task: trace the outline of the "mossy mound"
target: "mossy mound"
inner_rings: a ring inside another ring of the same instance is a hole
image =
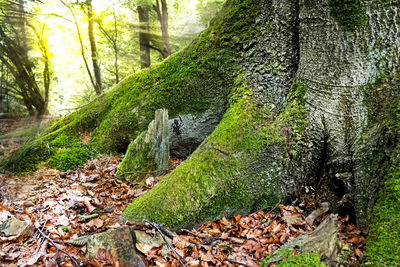
[[[289,95],[289,100],[280,116],[273,123],[267,124],[269,112],[263,108],[263,105],[252,98],[250,89],[246,85],[246,81],[239,76],[236,80],[235,87],[236,94],[231,97],[230,105],[222,120],[215,130],[190,157],[173,172],[163,178],[156,187],[134,201],[124,212],[128,219],[140,221],[145,218],[158,223],[163,223],[172,228],[192,226],[220,216],[229,216],[240,212],[247,213],[258,207],[262,203],[266,206],[272,206],[288,193],[279,184],[283,170],[287,169],[290,161],[289,153],[302,141],[300,136],[295,137],[289,149],[285,137],[281,132],[281,128],[297,125],[293,128],[305,127],[303,89],[298,85],[293,86]],[[267,160],[262,156],[264,152],[273,152],[274,160]]]
[[[186,113],[198,114],[205,111],[214,105],[226,105],[228,96],[232,87],[234,77],[240,73],[241,69],[238,56],[244,44],[258,32],[254,28],[248,26],[253,24],[258,12],[258,0],[228,0],[218,17],[214,19],[209,28],[203,32],[190,46],[159,64],[128,77],[122,81],[109,92],[101,96],[88,105],[54,123],[42,132],[36,140],[27,144],[18,152],[10,158],[1,163],[1,168],[14,172],[26,172],[33,171],[37,166],[37,162],[49,160],[53,153],[46,153],[46,146],[59,136],[63,134],[70,136],[78,136],[80,132],[91,132],[90,148],[102,153],[125,152],[128,145],[133,140],[144,130],[153,118],[155,109],[167,108],[171,117]],[[31,157],[29,161],[22,161],[22,157]]]

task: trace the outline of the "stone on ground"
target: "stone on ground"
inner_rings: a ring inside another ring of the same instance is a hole
[[[145,266],[143,259],[139,255],[136,250],[135,245],[135,239],[133,230],[129,227],[122,227],[114,230],[97,234],[90,236],[87,245],[87,255],[89,260],[95,259],[97,255],[99,250],[106,250],[110,253],[112,258],[114,262],[119,262],[119,266],[124,267],[140,267]]]
[[[0,225],[0,233],[1,233],[8,237],[9,236],[13,236],[30,237],[34,234],[35,230],[34,226],[27,222],[19,220],[14,217],[11,217],[6,220],[1,224]]]

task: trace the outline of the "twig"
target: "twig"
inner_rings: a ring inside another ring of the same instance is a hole
[[[213,236],[202,236],[192,232],[189,230],[185,229],[181,229],[180,231],[194,236],[195,237],[200,238],[198,239],[203,239],[203,243],[204,241],[206,245],[212,243],[214,239],[214,241],[225,241],[229,240],[229,238],[225,238]]]
[[[181,265],[185,267],[186,266],[183,262],[183,259],[181,257],[168,242],[166,238],[164,237],[166,236],[161,229],[163,228],[163,227],[145,219],[143,221],[148,224],[150,225],[159,232],[162,237],[164,241],[171,250],[175,255],[176,256],[178,261]],[[171,232],[171,234],[173,238],[173,234]]]
[[[169,169],[165,170],[160,170],[145,172],[140,171],[136,171],[126,172],[118,175],[114,175],[115,177],[116,178],[130,174],[152,174],[160,172],[167,172]]]
[[[244,266],[251,267],[251,266],[245,263],[236,261],[234,260],[232,260],[228,258],[226,259],[228,262],[232,262],[231,263],[240,265]]]
[[[74,265],[75,267],[79,267],[80,266],[76,259],[67,252],[59,247],[52,239],[45,235],[45,234],[40,228],[35,225],[35,227],[42,237],[48,241],[56,248],[56,253],[55,258],[57,261],[58,255],[58,253],[61,252],[65,254],[71,261]]]

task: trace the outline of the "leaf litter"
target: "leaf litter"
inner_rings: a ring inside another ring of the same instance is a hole
[[[86,256],[85,238],[89,235],[102,232],[128,224],[136,229],[155,234],[155,229],[149,223],[137,222],[125,222],[120,215],[129,203],[155,186],[158,181],[157,177],[148,176],[143,184],[131,184],[115,179],[115,173],[122,159],[117,156],[104,156],[88,161],[84,166],[74,170],[63,172],[43,167],[28,177],[15,177],[9,174],[0,174],[0,223],[11,216],[30,223],[36,227],[35,235],[31,237],[1,237],[0,246],[0,262],[20,266],[74,266],[73,258],[81,266],[119,266],[118,260],[112,259],[108,251],[99,251],[96,259],[89,261]],[[144,254],[147,266],[179,266],[180,259],[187,266],[259,266],[263,258],[277,250],[280,246],[304,233],[311,233],[325,217],[306,221],[307,214],[318,208],[318,203],[309,202],[306,206],[314,209],[305,210],[295,205],[277,205],[274,209],[267,211],[260,210],[247,216],[237,215],[231,218],[223,218],[206,223],[195,229],[182,229],[173,234],[165,228],[171,237],[168,242],[172,249],[167,255],[163,254],[163,245],[136,244],[136,248]],[[347,261],[349,266],[358,266],[363,253],[365,242],[365,232],[359,230],[348,218],[339,217],[339,223],[341,246],[349,251]],[[171,159],[171,166],[177,167],[184,159]]]

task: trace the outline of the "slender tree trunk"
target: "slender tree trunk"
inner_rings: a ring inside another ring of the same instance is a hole
[[[92,2],[91,0],[87,0],[86,4],[87,6],[88,28],[88,34],[90,43],[91,51],[91,55],[92,61],[95,80],[95,90],[97,95],[101,95],[102,91],[101,70],[99,65],[98,58],[98,53],[96,45],[96,43],[94,35],[94,27],[93,15]]]
[[[118,84],[119,82],[119,76],[118,61],[118,48],[116,47],[114,47],[114,53],[115,61],[114,66],[115,64],[115,83]]]
[[[162,48],[163,52],[161,53],[164,58],[166,58],[171,54],[170,47],[170,41],[168,27],[169,19],[167,1],[165,0],[160,0],[156,0],[156,5],[153,5],[153,8],[157,14],[157,17],[160,23],[160,25],[162,36],[162,40],[163,46]],[[161,1],[161,9],[160,6],[160,1]]]
[[[140,53],[141,69],[147,68],[149,67],[151,63],[150,58],[150,37],[149,30],[150,32],[149,19],[149,10],[138,5],[137,9],[139,18],[139,33]]]

